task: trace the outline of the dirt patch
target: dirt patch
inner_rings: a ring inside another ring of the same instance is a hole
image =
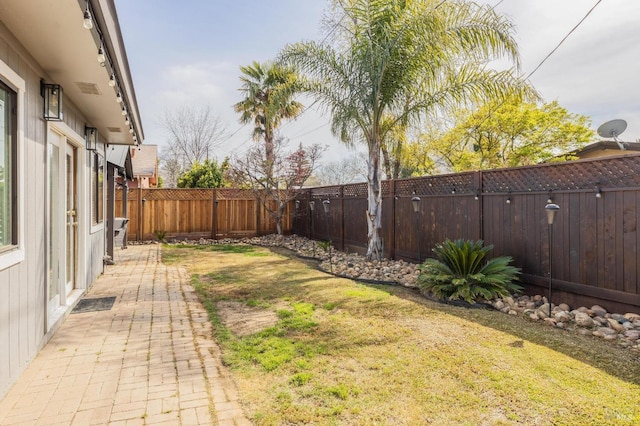
[[[239,302],[229,301],[221,301],[216,303],[217,311],[223,323],[230,331],[239,336],[251,335],[273,326],[278,322],[278,318],[275,312],[263,308],[247,306],[247,305]]]

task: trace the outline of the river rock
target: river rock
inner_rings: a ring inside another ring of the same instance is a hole
[[[628,340],[635,341],[640,339],[640,330],[627,330],[624,334],[624,335]]]
[[[607,311],[605,309],[598,305],[593,305],[590,310],[596,315],[602,317],[604,317],[607,313]]]
[[[617,335],[616,331],[610,328],[606,327],[600,327],[596,330],[592,332],[593,335],[597,337],[603,337]]]
[[[577,325],[581,327],[589,328],[594,326],[594,322],[589,315],[583,312],[579,312],[575,314],[575,318],[574,318]]]
[[[618,332],[622,332],[626,331],[626,328],[623,326],[616,320],[612,318],[610,318],[606,321],[608,321],[610,327],[616,331]]]
[[[554,318],[556,321],[563,322],[570,322],[571,318],[571,316],[568,312],[564,311],[559,311],[554,314]]]
[[[566,303],[562,303],[558,305],[558,308],[562,310],[562,311],[566,311],[569,312],[571,310],[569,306],[570,305],[564,304]]]
[[[608,326],[609,324],[606,318],[597,316],[593,318],[594,322],[602,326]]]

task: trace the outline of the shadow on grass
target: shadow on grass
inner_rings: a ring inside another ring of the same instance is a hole
[[[581,335],[574,331],[555,328],[539,322],[534,322],[525,318],[508,315],[491,309],[471,309],[437,302],[427,299],[416,290],[407,287],[360,283],[364,285],[447,314],[453,315],[499,331],[513,335],[516,339],[508,345],[516,348],[523,347],[523,341],[527,341],[549,348],[606,372],[611,375],[628,382],[640,385],[640,357],[637,352],[617,346],[612,342],[588,335]],[[319,263],[311,260],[300,260],[291,252],[285,249],[276,248],[271,250],[291,259],[297,260],[317,269]]]
[[[592,366],[620,379],[636,384],[640,384],[640,357],[638,353],[621,347],[597,337],[581,335],[574,331],[555,328],[542,323],[531,321],[525,318],[507,315],[494,310],[487,310],[471,309],[449,305],[428,300],[415,290],[397,286],[377,286],[375,288],[409,301],[423,305],[429,308],[462,318],[496,330],[510,334],[517,338],[509,345],[515,347],[522,347],[522,343],[519,339],[544,346]]]

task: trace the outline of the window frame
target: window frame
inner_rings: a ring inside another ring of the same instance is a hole
[[[0,80],[13,96],[14,105],[11,106],[15,111],[12,118],[13,124],[13,149],[11,154],[13,165],[11,173],[12,184],[12,245],[3,246],[0,250],[0,272],[25,260],[24,218],[25,206],[24,153],[24,114],[23,109],[25,104],[26,82],[19,75],[4,62],[0,60]]]
[[[0,90],[6,92],[8,100],[3,109],[8,112],[8,118],[3,127],[8,127],[8,154],[6,157],[8,160],[8,172],[4,170],[4,178],[8,188],[9,194],[8,200],[9,206],[8,212],[10,221],[8,229],[10,242],[7,244],[0,243],[0,254],[7,251],[14,250],[18,243],[17,233],[18,229],[17,204],[17,175],[16,171],[17,157],[17,148],[16,144],[17,134],[17,104],[17,93],[0,79]],[[0,118],[0,121],[4,119],[6,112]],[[0,210],[0,214],[4,213]]]
[[[91,160],[91,224],[93,228],[104,224],[104,179],[105,161],[101,153],[94,151]],[[102,175],[102,181],[100,178]]]

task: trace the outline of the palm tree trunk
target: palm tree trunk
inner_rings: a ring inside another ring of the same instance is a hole
[[[391,179],[392,178],[392,174],[391,161],[388,150],[383,146],[381,149],[382,151],[383,161],[384,171],[387,178],[387,179]]]
[[[370,143],[368,167],[368,206],[367,213],[368,239],[367,260],[381,260],[383,255],[383,246],[380,234],[381,227],[382,207],[380,151],[380,144]]]

